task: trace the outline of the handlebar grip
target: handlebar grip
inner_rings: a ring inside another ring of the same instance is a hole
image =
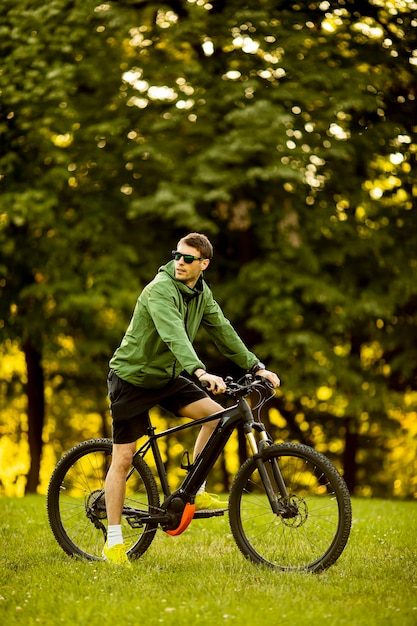
[[[261,376],[255,376],[255,380],[257,380],[261,382],[264,386],[270,388],[270,389],[274,389],[274,387],[270,381]]]

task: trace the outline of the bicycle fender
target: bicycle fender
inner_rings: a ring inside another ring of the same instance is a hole
[[[165,531],[168,535],[173,536],[177,536],[184,532],[187,528],[191,522],[194,516],[195,510],[195,505],[193,504],[187,503],[184,508],[179,526],[173,530],[167,530]]]

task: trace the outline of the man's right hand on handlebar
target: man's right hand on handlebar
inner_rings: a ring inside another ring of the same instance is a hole
[[[205,387],[214,394],[216,395],[224,393],[226,390],[226,384],[222,377],[205,372],[203,369],[201,369],[194,372],[200,383],[205,383]]]

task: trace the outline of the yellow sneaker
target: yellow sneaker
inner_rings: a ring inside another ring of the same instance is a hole
[[[206,510],[223,509],[227,509],[227,502],[221,500],[215,495],[204,492],[196,495],[194,503],[195,505],[195,511]]]
[[[113,564],[126,566],[131,568],[131,563],[127,557],[124,544],[117,544],[109,548],[106,540],[103,550],[102,554],[104,559],[109,562]]]

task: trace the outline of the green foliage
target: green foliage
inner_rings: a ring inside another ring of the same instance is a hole
[[[5,338],[31,343],[41,352],[48,377],[63,376],[63,386],[75,396],[89,393],[105,412],[104,379],[108,361],[126,326],[138,293],[185,230],[203,230],[212,237],[217,254],[207,276],[226,312],[251,348],[282,376],[284,384],[276,405],[282,414],[309,421],[305,436],[313,437],[314,427],[324,425],[342,441],[348,419],[361,437],[360,476],[373,461],[372,432],[396,435],[415,409],[417,330],[416,235],[415,133],[416,2],[291,2],[215,0],[211,3],[171,0],[162,5],[149,1],[122,0],[100,4],[92,0],[55,0],[40,5],[32,0],[3,0],[0,7],[1,99],[0,107],[2,207],[0,214],[0,324]],[[228,371],[202,337],[197,347],[211,368]],[[317,389],[329,388],[330,400],[318,401]]]

